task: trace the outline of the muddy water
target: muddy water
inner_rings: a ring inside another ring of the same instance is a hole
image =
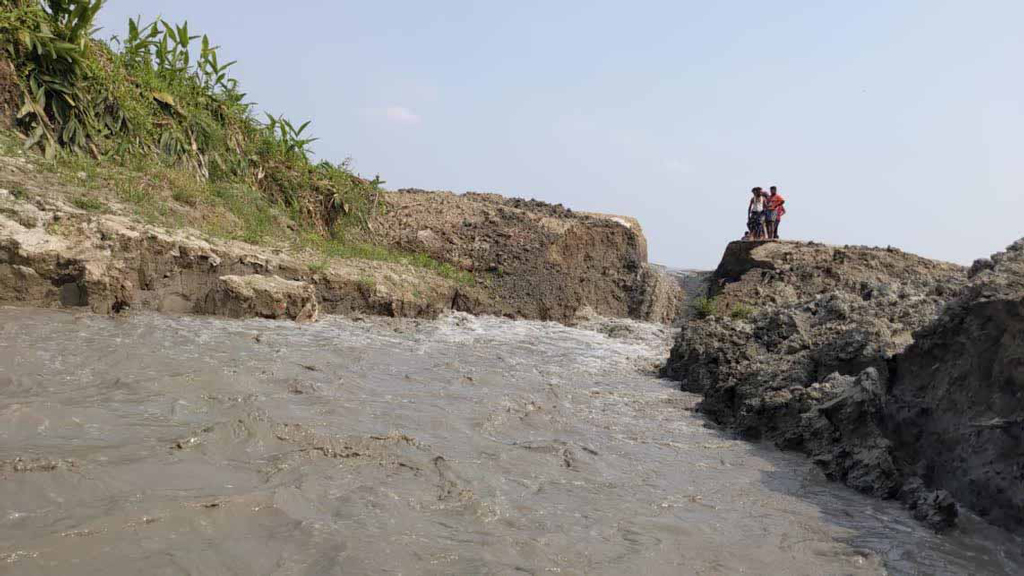
[[[47,311],[0,309],[0,573],[23,574],[596,574],[1019,574],[1021,542],[969,518],[960,532],[938,537],[919,527],[897,505],[869,500],[824,480],[803,458],[737,441],[710,428],[691,408],[697,399],[644,372],[666,355],[669,334],[661,328],[626,322],[596,322],[584,329],[456,315],[434,322],[327,319],[315,325],[140,315],[124,320]]]

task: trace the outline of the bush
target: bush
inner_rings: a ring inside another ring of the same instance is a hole
[[[755,312],[755,308],[742,303],[735,303],[730,310],[730,318],[737,320],[746,320]]]
[[[692,312],[697,318],[702,319],[718,315],[718,304],[717,299],[703,296],[696,299],[691,305]]]

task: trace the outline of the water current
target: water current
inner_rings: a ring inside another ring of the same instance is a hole
[[[666,357],[672,333],[664,327],[604,319],[579,327],[454,315],[435,321],[327,318],[314,325],[137,314],[126,320],[47,310],[0,309],[0,574],[275,574],[1018,574],[1023,572],[1022,542],[969,516],[950,534],[936,535],[914,522],[898,504],[874,500],[827,481],[804,457],[736,439],[714,427],[693,410],[699,399],[652,375],[652,368]]]

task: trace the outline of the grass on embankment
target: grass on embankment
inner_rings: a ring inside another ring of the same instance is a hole
[[[404,264],[431,271],[442,277],[467,285],[475,283],[474,275],[420,253],[411,253],[365,241],[360,223],[338,222],[332,234],[325,235],[301,222],[301,218],[282,204],[274,204],[257,191],[242,185],[232,185],[199,180],[191,173],[176,167],[149,163],[126,166],[115,162],[97,161],[85,156],[59,156],[51,160],[22,150],[19,137],[11,131],[0,129],[0,156],[21,158],[32,164],[35,173],[65,185],[51,189],[76,207],[87,212],[128,215],[147,223],[172,229],[191,228],[211,238],[238,240],[256,245],[284,250],[295,255],[305,255],[310,271],[316,273],[326,270],[333,260],[351,258]]]
[[[35,152],[28,157],[38,170],[51,172],[74,191],[71,203],[88,212],[123,211],[122,205],[143,221],[163,226],[195,228],[211,236],[288,249],[316,251],[314,268],[325,268],[331,258],[362,258],[410,264],[461,282],[472,282],[472,276],[422,255],[408,254],[367,243],[367,222],[384,207],[380,178],[364,179],[353,173],[347,163],[311,160],[309,122],[294,124],[284,117],[256,113],[230,72],[233,63],[219,61],[217,48],[206,35],[193,34],[186,23],[129,19],[126,32],[110,43],[93,37],[93,22],[104,0],[0,0],[0,117],[0,126],[10,123],[14,129],[0,137],[8,155],[22,148]]]

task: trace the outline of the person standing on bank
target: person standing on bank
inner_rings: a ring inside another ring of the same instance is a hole
[[[765,225],[765,201],[761,187],[756,187],[752,189],[752,197],[748,204],[748,237],[753,240],[757,240],[764,239],[767,235]]]
[[[767,237],[770,239],[779,239],[778,229],[781,218],[785,213],[785,207],[784,209],[785,200],[777,191],[777,187],[773,185],[770,190],[766,203]]]

